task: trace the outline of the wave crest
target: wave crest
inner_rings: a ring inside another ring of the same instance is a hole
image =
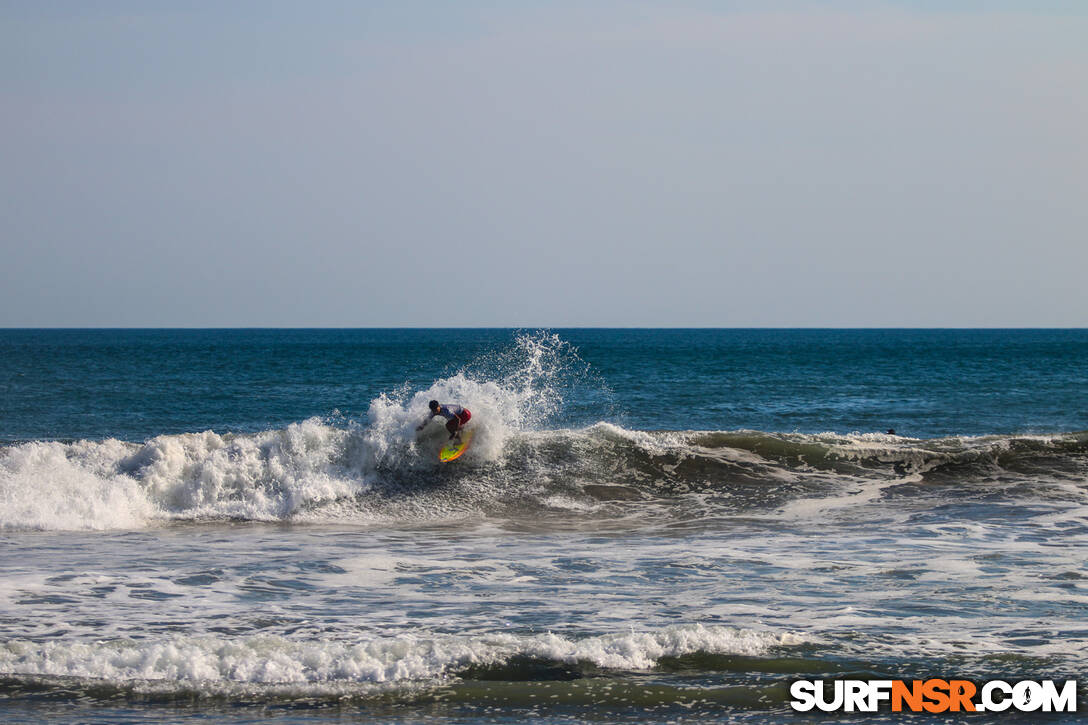
[[[803,643],[799,635],[688,623],[654,631],[596,636],[578,639],[552,633],[528,635],[502,633],[478,635],[411,634],[354,642],[328,641],[297,641],[275,636],[228,639],[212,637],[180,637],[162,641],[45,642],[11,641],[0,644],[0,671],[9,677],[63,677],[116,683],[165,682],[180,689],[198,682],[213,689],[227,685],[326,685],[398,683],[441,680],[456,675],[472,676],[486,668],[488,677],[516,678],[521,660],[570,665],[583,664],[610,670],[650,670],[662,659],[699,653],[759,656],[775,647]]]
[[[1040,487],[1049,480],[1082,485],[1088,470],[1088,433],[918,440],[879,435],[777,434],[749,431],[639,432],[604,423],[585,428],[527,431],[505,429],[457,463],[442,468],[433,457],[443,436],[390,438],[372,427],[338,427],[313,419],[252,435],[221,435],[211,432],[160,436],[138,445],[119,441],[31,442],[0,448],[0,528],[46,530],[139,528],[161,520],[226,520],[371,523],[487,515],[532,515],[557,510],[602,514],[616,501],[653,501],[664,505],[689,493],[712,494],[706,505],[719,505],[725,513],[754,507],[775,508],[791,500],[861,481],[923,485],[986,486],[1009,480]],[[478,437],[486,438],[489,422],[484,418]]]

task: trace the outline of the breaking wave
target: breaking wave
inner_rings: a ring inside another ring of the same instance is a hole
[[[378,400],[372,426],[338,427],[316,419],[253,435],[222,435],[210,432],[160,436],[141,444],[118,441],[27,442],[0,449],[0,528],[41,530],[141,528],[158,522],[217,520],[384,523],[485,515],[513,516],[551,510],[607,514],[611,505],[643,502],[667,505],[689,494],[704,494],[706,506],[721,506],[723,512],[753,507],[772,508],[858,482],[919,486],[992,487],[1031,484],[1043,492],[1047,483],[1082,488],[1088,473],[1088,433],[915,440],[875,434],[837,435],[778,434],[753,431],[658,432],[629,430],[603,422],[583,429],[526,430],[494,423],[493,411],[467,397],[478,425],[477,443],[461,461],[441,468],[433,457],[444,435],[414,435],[416,395],[407,405]]]
[[[479,635],[410,634],[355,642],[296,640],[273,636],[227,639],[216,637],[181,637],[159,641],[114,640],[97,642],[48,642],[10,641],[0,644],[0,669],[6,676],[64,677],[119,682],[154,682],[250,685],[393,683],[434,680],[453,676],[517,678],[517,670],[529,662],[542,666],[578,666],[624,671],[653,669],[661,659],[703,654],[763,655],[774,647],[803,643],[800,635],[695,624],[669,627],[656,631],[606,635],[575,639],[552,633],[524,635],[502,633]]]
[[[835,494],[841,487],[875,483],[874,496],[891,485],[1001,486],[1029,482],[1044,491],[1046,482],[1080,491],[1088,475],[1088,432],[1047,435],[912,439],[880,434],[810,434],[749,431],[634,431],[604,421],[583,427],[561,427],[565,399],[594,400],[607,419],[615,414],[610,393],[571,346],[552,334],[521,334],[510,348],[481,358],[425,389],[397,388],[372,400],[365,420],[311,419],[254,434],[203,432],[158,436],[141,443],[117,440],[31,441],[0,447],[0,528],[28,530],[133,529],[175,521],[234,520],[378,524],[485,516],[535,516],[555,510],[567,515],[630,516],[641,501],[656,513],[691,494],[701,495],[700,505],[722,513],[784,507],[796,500]],[[446,433],[438,423],[416,432],[431,398],[462,403],[473,411],[474,445],[461,460],[442,468],[435,459]]]

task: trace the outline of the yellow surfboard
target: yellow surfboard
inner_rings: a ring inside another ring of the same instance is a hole
[[[460,457],[468,450],[474,434],[474,430],[465,430],[461,432],[460,440],[455,439],[448,441],[442,448],[439,453],[439,462],[446,463],[454,460]]]

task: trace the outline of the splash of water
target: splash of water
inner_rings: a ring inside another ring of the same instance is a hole
[[[365,433],[368,458],[361,464],[376,468],[386,466],[417,466],[426,459],[421,452],[433,448],[442,435],[439,425],[430,426],[418,436],[415,427],[427,418],[427,403],[432,399],[462,405],[471,410],[476,434],[471,455],[478,460],[495,460],[502,456],[506,441],[514,434],[541,429],[562,412],[566,393],[577,386],[591,384],[604,388],[593,376],[589,365],[578,356],[577,350],[554,333],[538,331],[516,335],[512,346],[469,362],[452,375],[435,381],[425,389],[413,391],[407,384],[372,401],[368,413],[368,427]]]

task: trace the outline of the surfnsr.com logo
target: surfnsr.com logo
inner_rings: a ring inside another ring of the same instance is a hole
[[[940,713],[949,712],[1001,712],[1009,710],[1024,712],[1076,712],[1076,680],[1068,680],[1058,685],[1054,680],[1009,682],[994,679],[979,686],[968,680],[927,679],[923,680],[797,680],[790,685],[791,706],[794,710],[807,712],[815,708],[825,712],[875,712],[885,706],[890,706],[891,711]]]

